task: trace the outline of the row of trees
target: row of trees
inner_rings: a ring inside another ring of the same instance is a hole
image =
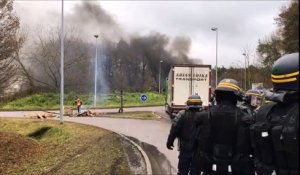
[[[99,91],[105,92],[109,89],[114,90],[139,91],[152,90],[157,90],[159,64],[162,59],[163,63],[161,66],[162,74],[162,78],[164,79],[171,64],[189,63],[188,59],[184,54],[185,58],[180,60],[165,49],[168,42],[167,37],[158,33],[154,33],[145,37],[136,36],[127,41],[122,39],[116,43],[109,41],[101,41],[98,47],[98,65],[97,70]],[[60,84],[60,43],[59,32],[50,34],[45,37],[39,36],[34,48],[35,52],[26,54],[26,60],[30,60],[30,64],[27,65],[27,69],[23,69],[23,75],[25,75],[30,89],[37,87],[46,88],[53,91],[59,90]],[[95,57],[96,44],[84,42],[73,33],[67,33],[64,38],[65,44],[65,51],[64,55],[65,61],[65,87],[66,91],[75,91],[92,92],[94,87]]]
[[[245,69],[240,66],[232,66],[228,68],[219,68],[218,73],[219,79],[233,77],[239,81],[240,85],[243,89],[246,82],[246,89],[250,89],[252,83],[263,83],[266,88],[271,88],[272,86],[271,78],[270,76],[272,67],[275,61],[283,55],[296,52],[299,52],[299,0],[292,0],[286,5],[282,6],[279,15],[274,19],[277,25],[277,29],[268,36],[258,41],[258,45],[256,49],[256,53],[252,53],[251,48],[244,48],[243,51],[245,55],[246,59],[247,68],[246,73],[247,75],[245,80]],[[255,64],[250,64],[250,59],[255,59]]]
[[[218,67],[218,80],[221,80],[225,78],[234,78],[239,82],[242,89],[251,89],[251,83],[263,83],[266,88],[271,88],[272,86],[271,78],[270,76],[272,67],[275,61],[283,55],[290,53],[299,52],[299,0],[293,0],[286,5],[282,7],[278,16],[274,19],[277,25],[277,30],[265,38],[258,41],[258,45],[256,49],[256,53],[253,53],[250,48],[243,48],[243,52],[246,60],[247,69],[246,70],[246,80],[245,77],[245,70],[244,66],[240,65],[233,65],[228,68],[222,67]],[[214,78],[215,74],[215,70],[212,70],[212,87],[215,87],[215,83]],[[255,64],[251,64],[250,60],[254,60]]]
[[[267,88],[271,88],[272,84],[270,78],[270,71],[267,70],[258,65],[249,65],[249,67],[247,67],[246,78],[245,80],[245,68],[240,66],[233,66],[233,65],[228,68],[223,67],[219,68],[218,69],[218,81],[219,81],[225,78],[233,78],[238,81],[240,86],[243,90],[247,90],[252,88],[252,83],[263,83],[264,87]],[[214,79],[215,73],[215,69],[213,69],[212,72],[212,76]],[[212,81],[212,87],[215,87],[215,83],[213,78]]]
[[[277,25],[277,30],[264,39],[258,41],[258,45],[257,50],[260,55],[262,64],[266,69],[270,71],[274,62],[282,55],[295,52],[299,52],[299,0],[293,0],[287,5],[282,7],[280,13],[276,19],[275,17],[275,21]]]

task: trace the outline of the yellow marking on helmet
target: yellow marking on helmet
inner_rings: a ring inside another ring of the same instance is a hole
[[[188,99],[189,102],[202,102],[201,99]]]
[[[219,87],[224,86],[228,86],[238,89],[236,90],[240,90],[240,89],[237,85],[230,83],[226,83],[223,82],[219,83],[218,87],[221,86]]]
[[[235,87],[222,84],[223,85],[220,85],[216,88],[221,87],[223,87],[233,89],[239,91],[239,90],[240,89]]]
[[[263,96],[261,94],[255,93],[247,93],[244,95],[250,95],[259,96]]]
[[[297,81],[297,78],[293,77],[295,78],[281,79],[272,79],[272,82],[277,83],[283,83]]]
[[[275,75],[271,74],[271,77],[274,78],[286,78],[294,76],[299,75],[299,71],[291,73],[288,74],[280,75]]]

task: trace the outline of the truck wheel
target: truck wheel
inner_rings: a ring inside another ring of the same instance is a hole
[[[173,111],[172,108],[168,105],[166,105],[166,113],[170,115],[174,112]]]

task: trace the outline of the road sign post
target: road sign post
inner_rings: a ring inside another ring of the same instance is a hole
[[[119,111],[117,112],[122,113],[123,113],[123,92],[121,89],[120,94],[120,100],[121,98],[120,103],[121,103],[120,106]]]

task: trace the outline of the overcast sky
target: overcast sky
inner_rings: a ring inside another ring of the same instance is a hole
[[[164,34],[170,37],[183,36],[190,38],[191,42],[189,57],[202,59],[204,64],[208,64],[215,65],[216,55],[216,32],[212,31],[211,27],[218,27],[218,65],[230,66],[231,65],[243,65],[244,61],[243,52],[243,47],[255,51],[259,39],[262,39],[274,32],[276,28],[274,18],[278,17],[281,6],[286,5],[289,1],[260,1],[255,1],[159,1],[88,1],[95,5],[99,5],[113,20],[114,25],[118,27],[123,35],[129,35],[133,34],[146,35],[154,31]],[[14,5],[16,12],[21,19],[21,24],[31,30],[38,25],[47,26],[60,26],[61,1],[33,1],[17,0]],[[85,13],[80,9],[75,7],[83,2],[78,0],[76,1],[65,1],[64,5],[66,18],[72,14],[77,13]],[[97,32],[101,26],[96,27],[90,26],[91,36],[89,39],[86,35],[88,41],[93,40],[93,34]],[[81,26],[90,25],[81,20]],[[105,35],[115,35],[110,32]],[[33,31],[30,35],[34,35]]]

